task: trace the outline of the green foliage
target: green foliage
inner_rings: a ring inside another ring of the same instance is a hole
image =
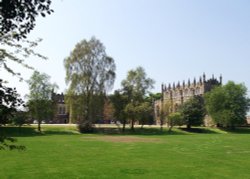
[[[241,125],[246,123],[246,115],[250,105],[250,101],[247,97],[247,88],[242,84],[235,84],[234,82],[230,81],[225,85],[214,89],[213,90],[205,95],[206,105],[207,110],[209,114],[211,116],[215,123],[221,125],[225,127],[229,127],[233,128],[238,125]]]
[[[123,90],[126,94],[128,97],[128,102],[129,102],[125,108],[125,112],[126,112],[128,118],[130,118],[131,122],[131,129],[134,130],[134,122],[141,119],[141,109],[146,107],[145,103],[144,105],[146,93],[147,94],[149,91],[149,89],[153,88],[154,80],[151,80],[153,79],[147,77],[145,70],[142,67],[138,67],[134,70],[130,70],[127,75],[126,79],[122,81]],[[145,105],[144,106],[144,107],[141,106]]]
[[[183,104],[180,110],[181,115],[183,116],[184,122],[187,126],[187,128],[191,128],[191,126],[201,126],[199,125],[203,124],[203,120],[205,116],[206,112],[204,103],[204,99],[200,96],[193,96],[195,97],[191,98]]]
[[[52,92],[57,88],[57,85],[50,82],[50,77],[46,74],[35,71],[28,82],[30,93],[28,96],[29,100],[27,105],[29,109],[30,115],[38,121],[38,131],[41,131],[40,126],[40,125],[43,120],[47,121],[52,119],[54,110],[54,104],[52,100],[51,99]]]
[[[28,0],[30,1],[24,0],[1,0],[0,3],[0,11],[1,9],[0,18],[0,30],[1,28],[0,36],[2,36],[9,33],[13,34],[13,38],[19,40],[22,38],[26,38],[26,35],[33,29],[35,25],[35,21],[37,16],[40,15],[44,18],[46,14],[50,14],[54,11],[50,9],[51,1],[52,0]]]
[[[125,126],[127,122],[127,115],[125,111],[125,108],[126,106],[129,102],[128,96],[124,93],[120,91],[116,90],[113,95],[110,96],[111,101],[114,107],[114,116],[116,119],[116,121],[120,121],[123,125],[123,133],[125,130]]]
[[[175,127],[175,125],[180,126],[184,124],[184,122],[183,117],[181,113],[179,112],[174,112],[176,113],[172,113],[168,115],[167,120],[168,118],[169,131],[171,131],[174,125]]]
[[[0,3],[0,38],[0,45],[1,43],[0,52],[0,66],[8,72],[16,76],[21,80],[23,80],[20,73],[11,68],[10,61],[29,69],[33,69],[34,68],[24,61],[30,57],[37,57],[41,59],[47,59],[46,57],[40,54],[35,52],[34,49],[38,44],[41,40],[33,41],[25,40],[27,34],[34,28],[36,18],[40,13],[43,17],[45,14],[49,14],[54,11],[50,9],[51,0],[28,0],[30,1],[22,0],[2,0]]]
[[[24,104],[23,100],[20,97],[15,88],[14,89],[9,87],[4,86],[3,82],[0,78],[0,125],[2,124],[6,124],[10,122],[10,120],[16,112],[18,108],[22,107]]]
[[[126,91],[130,99],[134,101],[143,101],[143,100],[145,96],[149,91],[149,90],[153,88],[153,84],[155,83],[153,79],[147,77],[145,70],[141,67],[138,67],[134,70],[132,70],[128,71],[127,77],[126,79],[122,81],[122,86],[124,91]]]
[[[112,89],[115,78],[115,71],[116,67],[113,59],[106,54],[104,45],[100,41],[93,37],[89,41],[83,40],[77,44],[74,49],[71,53],[69,57],[65,58],[64,64],[66,71],[66,83],[69,84],[69,88],[67,92],[68,100],[67,98],[67,103],[71,111],[74,115],[73,117],[77,117],[81,127],[85,124],[88,126],[92,126],[92,124],[102,112],[104,104],[104,99],[106,92]],[[80,98],[76,101],[74,101],[75,98]],[[79,106],[76,108],[70,105]]]
[[[27,112],[19,111],[17,111],[12,118],[11,121],[13,124],[20,127],[27,122],[27,118],[28,118]]]
[[[22,145],[18,145],[12,144],[18,141],[15,138],[3,136],[4,135],[0,135],[0,150],[6,150],[4,149],[13,150],[25,150],[26,148],[26,147]]]

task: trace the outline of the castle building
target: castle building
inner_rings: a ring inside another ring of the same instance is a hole
[[[57,94],[53,92],[52,93],[52,100],[55,104],[54,118],[53,119],[52,123],[56,123],[61,124],[69,123],[69,112],[65,103],[64,95],[63,93],[59,94]]]
[[[184,80],[182,84],[179,83],[181,82],[166,85],[162,84],[162,90],[161,88],[162,98],[159,100],[155,101],[154,108],[155,117],[156,123],[159,123],[160,119],[160,111],[167,108],[169,110],[168,113],[176,112],[181,105],[186,101],[192,97],[197,95],[204,96],[204,94],[208,92],[216,86],[218,86],[222,84],[222,76],[219,77],[219,79],[214,78],[214,74],[210,79],[206,80],[206,76],[204,73],[197,81],[195,77],[192,83],[191,83],[189,78],[187,84]]]

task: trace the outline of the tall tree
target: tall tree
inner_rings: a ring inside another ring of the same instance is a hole
[[[204,102],[204,101],[203,97],[199,96],[195,96],[191,98],[182,105],[180,111],[183,117],[184,122],[187,126],[188,129],[192,127],[190,126],[198,126],[202,124],[206,113]]]
[[[89,40],[82,40],[81,42],[77,43],[74,49],[71,53],[69,57],[65,58],[64,64],[66,71],[66,82],[69,86],[68,93],[71,96],[77,96],[81,99],[81,103],[76,104],[80,110],[71,112],[78,113],[78,117],[80,114],[79,123],[79,129],[84,132],[84,130],[92,130],[92,125],[94,121],[96,116],[98,115],[96,109],[103,108],[104,102],[103,102],[106,92],[112,89],[115,78],[115,71],[116,67],[113,59],[106,54],[104,45],[98,40],[94,36]]]
[[[210,116],[211,116],[215,123],[221,125],[225,127],[229,127],[233,128],[238,125],[242,125],[242,124],[246,123],[246,115],[248,110],[250,106],[250,100],[247,96],[247,88],[242,84],[235,84],[234,82],[230,81],[225,85],[214,89],[213,90],[205,95],[206,105],[207,110]]]
[[[136,115],[138,112],[138,108],[136,108],[142,104],[145,100],[145,96],[149,93],[149,90],[153,88],[154,80],[150,78],[147,77],[145,70],[141,67],[137,67],[135,70],[131,70],[128,72],[127,77],[126,79],[122,81],[123,90],[125,91],[128,96],[129,103],[127,104],[126,109],[127,113],[130,118],[131,122],[131,129],[134,130],[134,124],[137,119],[138,119],[138,115]]]
[[[51,99],[52,91],[57,88],[57,85],[50,82],[50,78],[51,77],[46,74],[35,71],[28,82],[30,93],[28,96],[29,99],[28,104],[29,111],[31,112],[32,117],[34,117],[38,122],[38,131],[41,132],[41,122],[44,120],[48,121],[46,120],[52,119],[54,110],[53,102]]]

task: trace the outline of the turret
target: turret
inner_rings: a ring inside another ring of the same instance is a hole
[[[222,86],[222,75],[220,75],[220,83]]]
[[[194,86],[196,86],[196,79],[195,77],[193,82]]]
[[[182,85],[184,89],[185,87],[185,80],[183,80],[183,84]]]
[[[190,79],[188,79],[188,87],[190,87],[191,83],[190,84]]]
[[[178,80],[177,87],[178,88],[180,88],[180,82]]]
[[[164,91],[164,84],[162,82],[161,89],[163,93]]]
[[[203,74],[203,82],[204,84],[206,80],[206,76],[204,72]]]

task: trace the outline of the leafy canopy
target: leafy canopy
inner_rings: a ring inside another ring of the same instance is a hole
[[[199,96],[194,96],[184,103],[181,108],[180,111],[183,117],[184,121],[184,122],[187,126],[189,128],[192,126],[198,126],[202,124],[206,113],[204,102],[204,101],[203,97]]]
[[[52,118],[54,110],[52,109],[54,108],[53,103],[51,99],[53,91],[58,88],[56,84],[52,84],[50,81],[50,76],[44,73],[40,73],[36,71],[35,70],[28,82],[30,93],[28,96],[29,100],[28,103],[28,107],[31,114],[33,118],[35,118],[38,122],[38,131],[40,131],[40,125],[43,119],[44,120],[48,120]]]
[[[250,101],[248,97],[247,96],[247,88],[242,84],[235,84],[234,82],[230,81],[225,85],[214,89],[213,90],[205,95],[206,105],[207,110],[209,114],[211,116],[215,123],[219,124],[225,127],[234,127],[238,125],[244,124],[246,121],[246,115],[250,105]]]
[[[66,82],[69,86],[67,94],[67,104],[76,106],[77,104],[78,108],[70,107],[72,110],[71,112],[80,120],[79,122],[87,126],[87,130],[89,130],[93,121],[100,112],[98,109],[103,109],[105,95],[108,91],[112,89],[114,83],[115,77],[115,72],[116,68],[114,60],[106,54],[105,48],[103,44],[98,40],[94,36],[89,40],[82,40],[81,42],[77,43],[74,49],[71,53],[70,56],[64,59],[64,64],[66,72]],[[72,100],[77,96],[78,97],[77,101]]]
[[[46,14],[50,14],[54,11],[50,9],[51,1],[52,0],[1,0],[0,3],[0,35],[1,37],[7,34],[12,34],[12,38],[19,40],[23,38],[26,38],[26,36],[35,26],[35,21],[37,16],[40,15],[45,18]]]

